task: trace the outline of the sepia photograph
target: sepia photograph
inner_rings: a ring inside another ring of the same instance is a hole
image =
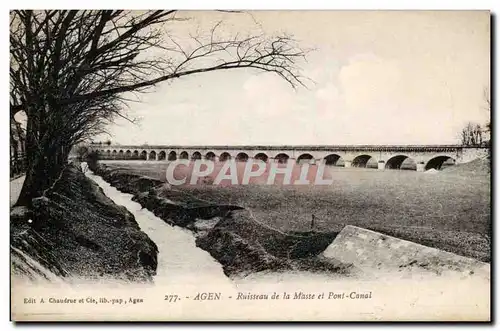
[[[486,10],[46,10],[23,10],[9,11],[10,116],[10,320],[16,322],[39,321],[238,322],[242,321],[377,322],[426,321],[491,322],[492,203],[491,56],[492,13]]]

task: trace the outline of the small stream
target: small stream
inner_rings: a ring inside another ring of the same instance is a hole
[[[207,252],[195,246],[195,238],[190,231],[182,228],[169,225],[136,202],[132,201],[132,195],[120,192],[102,179],[88,170],[87,176],[99,185],[107,196],[117,204],[126,207],[134,216],[142,231],[146,233],[156,244],[159,250],[158,261],[157,274],[154,279],[155,284],[160,285],[178,285],[206,283],[232,286],[232,283],[223,272],[222,266]]]

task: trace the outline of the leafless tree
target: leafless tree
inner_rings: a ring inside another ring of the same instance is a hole
[[[491,104],[490,93],[489,88],[485,88],[484,91],[484,98],[486,106],[485,107],[488,112],[490,112],[490,116],[491,114]],[[491,133],[491,120],[490,120],[486,123],[485,128],[487,133]]]
[[[11,12],[10,27],[10,113],[12,118],[21,109],[27,116],[26,141],[26,152],[28,167],[24,184],[17,205],[29,205],[32,198],[40,195],[60,173],[72,146],[88,138],[104,131],[106,126],[117,117],[123,117],[130,120],[124,112],[129,101],[127,92],[140,93],[159,83],[190,75],[228,69],[250,68],[275,73],[293,86],[304,85],[304,78],[300,73],[299,61],[303,59],[307,52],[299,47],[291,36],[283,35],[272,37],[263,35],[219,37],[220,22],[207,31],[180,40],[168,33],[170,27],[179,24],[190,24],[189,20],[179,17],[176,10],[139,12],[118,10],[92,11],[27,10]],[[150,56],[152,50],[161,55]],[[240,15],[235,12],[226,15]]]
[[[491,142],[491,106],[490,89],[485,87],[484,92],[484,98],[486,106],[485,105],[486,110],[490,113],[490,118],[487,123],[486,122],[485,129],[486,139],[485,144],[488,148],[488,158],[491,162],[491,147],[492,149]],[[491,163],[490,166],[491,168]]]
[[[468,122],[460,132],[460,136],[461,144],[465,146],[482,146],[484,142],[484,131],[481,125],[477,123]]]

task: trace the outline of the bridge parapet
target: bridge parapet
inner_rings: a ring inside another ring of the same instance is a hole
[[[286,150],[307,151],[379,151],[396,152],[433,151],[440,152],[453,151],[467,149],[486,149],[482,147],[478,147],[459,145],[194,145],[190,146],[176,145],[101,145],[91,144],[90,147],[94,149],[111,149],[109,148],[154,150],[158,149],[163,150],[242,150],[253,151],[257,150],[276,151]]]
[[[178,158],[185,159],[199,159],[222,160],[235,159],[241,161],[255,158],[271,162],[293,161],[299,163],[317,163],[324,159],[329,165],[341,165],[345,167],[369,167],[379,169],[399,169],[405,160],[412,160],[415,170],[424,171],[430,166],[439,168],[446,160],[450,159],[457,163],[464,163],[488,155],[488,148],[456,145],[309,145],[291,146],[287,145],[277,146],[192,146],[168,145],[93,145],[88,146],[93,150],[98,150],[104,158],[117,159],[134,159],[166,161],[171,161]]]

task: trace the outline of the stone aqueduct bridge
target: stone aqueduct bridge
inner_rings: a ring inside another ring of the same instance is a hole
[[[217,161],[225,161],[231,159],[239,161],[246,161],[253,158],[262,160],[266,162],[275,162],[284,163],[288,162],[307,163],[313,164],[325,160],[327,165],[350,167],[371,167],[381,169],[413,169],[421,172],[432,168],[440,169],[443,164],[460,163],[465,163],[488,154],[487,148],[472,147],[457,145],[347,145],[313,146],[309,145],[297,146],[176,146],[146,145],[138,146],[116,145],[89,145],[90,149],[98,152],[101,159],[169,160],[184,159],[207,159]]]

